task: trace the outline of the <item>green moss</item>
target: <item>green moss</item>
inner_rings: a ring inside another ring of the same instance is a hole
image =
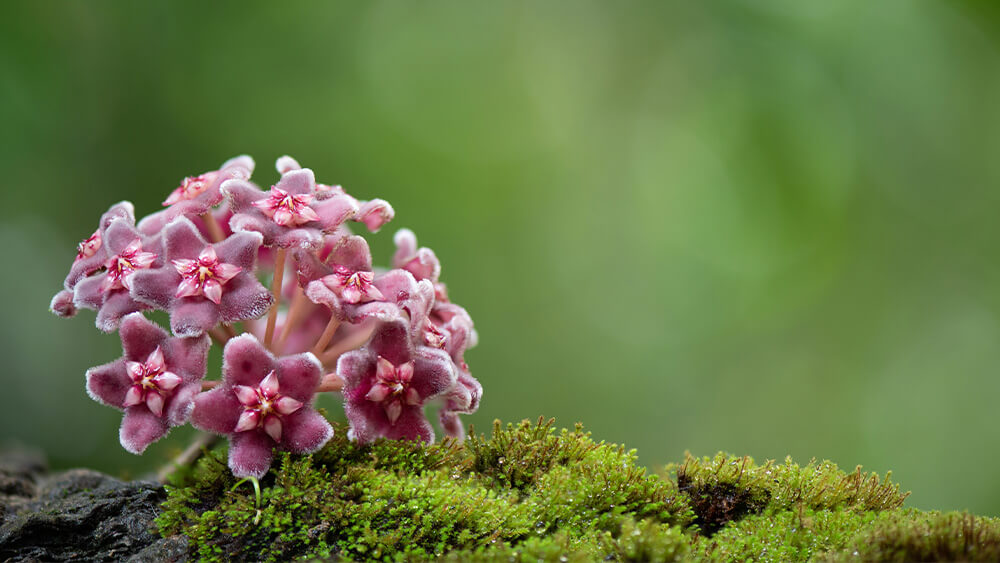
[[[332,441],[313,456],[279,455],[271,471],[261,480],[262,498],[259,515],[250,485],[237,486],[226,467],[224,450],[209,452],[192,468],[174,475],[158,524],[163,535],[188,535],[193,555],[204,560],[285,560],[307,558],[352,560],[547,561],[680,561],[796,561],[870,558],[929,559],[946,553],[956,558],[996,558],[1000,544],[1000,523],[963,515],[938,515],[899,509],[906,497],[889,479],[856,471],[847,474],[828,462],[755,464],[752,459],[722,455],[700,459],[688,456],[683,464],[669,467],[663,476],[651,475],[635,463],[635,454],[615,445],[595,442],[581,429],[554,431],[551,421],[503,426],[496,422],[491,437],[473,434],[464,445],[447,442],[427,447],[417,443],[381,441],[362,447],[345,439],[345,428],[338,428]]]

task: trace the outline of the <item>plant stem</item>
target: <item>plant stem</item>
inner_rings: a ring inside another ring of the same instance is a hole
[[[338,392],[342,390],[344,385],[343,380],[337,373],[333,372],[327,374],[323,377],[319,386],[315,392]]]
[[[295,294],[292,300],[281,332],[277,342],[276,348],[282,350],[293,329],[297,328],[305,319],[311,308],[310,306],[311,302],[305,295],[302,287],[296,284]]]
[[[332,362],[335,362],[343,353],[360,347],[371,335],[374,331],[376,325],[372,324],[361,328],[360,329],[348,335],[343,339],[337,342],[322,354],[319,359],[323,365],[328,365]]]
[[[311,352],[318,357],[321,356],[332,339],[340,324],[340,320],[335,315],[331,315],[330,321],[316,343]]]
[[[224,233],[211,211],[208,211],[200,215],[200,217],[204,223],[209,235],[213,242],[220,242],[226,238]]]
[[[278,248],[275,254],[275,269],[271,289],[275,297],[274,302],[268,316],[265,333],[264,344],[268,349],[272,349],[272,344],[277,314],[281,299],[286,249],[282,248]]]
[[[226,332],[218,327],[213,327],[207,331],[213,340],[222,347],[227,343],[230,337]]]
[[[213,434],[202,433],[180,454],[170,462],[161,468],[157,473],[157,479],[160,483],[164,483],[169,475],[178,467],[192,464],[195,461],[201,456],[203,450],[213,447],[221,437]]]

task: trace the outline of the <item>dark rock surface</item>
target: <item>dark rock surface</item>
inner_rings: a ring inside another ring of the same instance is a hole
[[[163,488],[158,483],[145,481],[125,482],[91,470],[77,469],[49,475],[44,459],[40,455],[22,452],[0,454],[0,561],[179,561],[185,558],[187,543],[183,538],[161,538],[153,530],[153,521],[165,496]]]

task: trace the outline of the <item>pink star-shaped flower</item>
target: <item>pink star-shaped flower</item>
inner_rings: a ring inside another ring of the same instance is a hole
[[[87,276],[102,268],[109,257],[104,239],[106,230],[114,219],[122,219],[134,225],[134,211],[131,202],[121,202],[112,206],[102,216],[97,229],[89,237],[78,244],[76,256],[64,283],[65,289],[72,290],[76,283]]]
[[[195,176],[183,178],[178,187],[171,192],[163,203],[163,207],[171,207],[169,216],[164,219],[166,223],[179,215],[200,215],[222,202],[224,198],[220,190],[222,183],[230,179],[237,179],[248,180],[251,176],[255,167],[255,163],[251,157],[244,155],[227,160],[218,170],[209,171]]]
[[[120,334],[124,355],[116,361],[89,369],[86,373],[88,394],[98,402],[125,411],[120,431],[120,442],[127,451],[137,454],[142,453],[150,444],[166,435],[170,428],[186,422],[191,410],[193,397],[200,391],[200,380],[204,377],[210,341],[207,336],[196,338],[175,338],[137,312],[125,316],[121,323]]]
[[[170,261],[181,276],[182,280],[178,287],[175,297],[181,298],[202,295],[217,305],[221,303],[223,286],[243,270],[240,266],[221,262],[213,246],[206,246],[201,252],[196,259],[175,259]]]
[[[150,268],[159,256],[155,253],[143,251],[141,238],[137,235],[127,246],[106,261],[105,265],[106,271],[101,287],[101,292],[107,292],[116,289],[131,289],[131,284],[127,277],[138,270]]]
[[[401,318],[394,321],[380,323],[368,344],[361,349],[344,354],[338,361],[337,372],[344,380],[345,412],[351,426],[351,436],[362,443],[369,442],[380,437],[429,441],[434,439],[433,429],[424,416],[423,405],[428,400],[442,395],[457,381],[456,369],[447,353],[441,350],[411,344],[408,320]]]
[[[253,206],[260,210],[277,224],[284,227],[291,226],[292,227],[319,220],[319,215],[309,206],[315,198],[312,194],[291,194],[272,185],[267,197],[252,202]]]
[[[310,453],[322,447],[333,435],[332,426],[311,406],[321,378],[321,365],[311,353],[275,358],[249,333],[230,339],[223,352],[223,378],[221,384],[213,390],[199,394],[194,401],[191,424],[200,429],[227,436],[230,442],[229,466],[236,477],[262,477],[271,465],[273,447],[295,453]]]
[[[73,286],[75,307],[97,310],[96,326],[104,332],[114,331],[123,316],[133,312],[145,310],[150,307],[131,298],[128,288],[131,287],[130,276],[161,265],[163,261],[159,238],[142,235],[128,218],[117,217],[112,219],[104,231],[102,248],[108,256],[103,262],[106,270],[81,279]],[[99,252],[87,260],[100,256]]]
[[[367,201],[360,201],[345,193],[344,189],[339,185],[329,185],[316,183],[311,193],[317,199],[321,200],[330,198],[334,196],[345,196],[354,201],[358,209],[356,213],[350,220],[363,223],[372,232],[377,232],[380,228],[393,219],[394,211],[391,205],[383,199],[375,199]],[[283,156],[276,161],[276,168],[280,174],[302,169],[296,160],[288,156]]]
[[[191,336],[200,334],[214,327],[220,322],[229,323],[262,317],[273,303],[273,296],[255,277],[257,254],[262,238],[258,233],[235,233],[220,243],[209,245],[192,222],[180,216],[165,227],[162,235],[168,263],[160,268],[137,272],[130,278],[132,296],[140,302],[169,312],[172,331],[179,336]]]
[[[300,248],[319,249],[323,243],[323,233],[334,233],[342,223],[354,216],[358,209],[356,201],[345,194],[336,194],[320,201],[313,195],[316,184],[313,172],[308,169],[289,169],[283,173],[278,183],[265,193],[249,182],[241,180],[230,180],[224,183],[222,190],[229,199],[234,215],[230,222],[233,231],[254,231],[262,234],[264,245],[285,248]]]

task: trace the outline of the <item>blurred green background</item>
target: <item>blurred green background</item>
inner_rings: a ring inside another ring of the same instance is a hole
[[[704,456],[722,450],[764,458],[828,458],[846,467],[895,472],[917,507],[999,513],[1000,225],[1000,22],[990,4],[903,1],[743,2],[350,3],[5,2],[0,23],[0,159],[4,177],[0,229],[5,256],[0,291],[6,301],[0,333],[4,388],[0,441],[41,445],[57,466],[85,464],[123,475],[138,475],[175,452],[187,435],[178,431],[137,459],[118,446],[119,413],[91,401],[83,391],[85,369],[120,356],[118,337],[97,332],[91,311],[65,322],[45,311],[74,256],[76,243],[91,233],[101,212],[116,200],[131,199],[141,215],[153,211],[183,176],[208,170],[240,152],[258,159],[257,182],[274,182],[273,159],[287,153],[360,198],[384,197],[395,206],[398,218],[373,240],[376,262],[388,263],[394,228],[409,227],[443,259],[443,279],[476,321],[482,344],[467,356],[486,391],[480,412],[466,419],[484,430],[492,421],[553,416],[561,426],[583,421],[597,438],[638,448],[640,461],[652,467],[682,458],[685,449]]]

